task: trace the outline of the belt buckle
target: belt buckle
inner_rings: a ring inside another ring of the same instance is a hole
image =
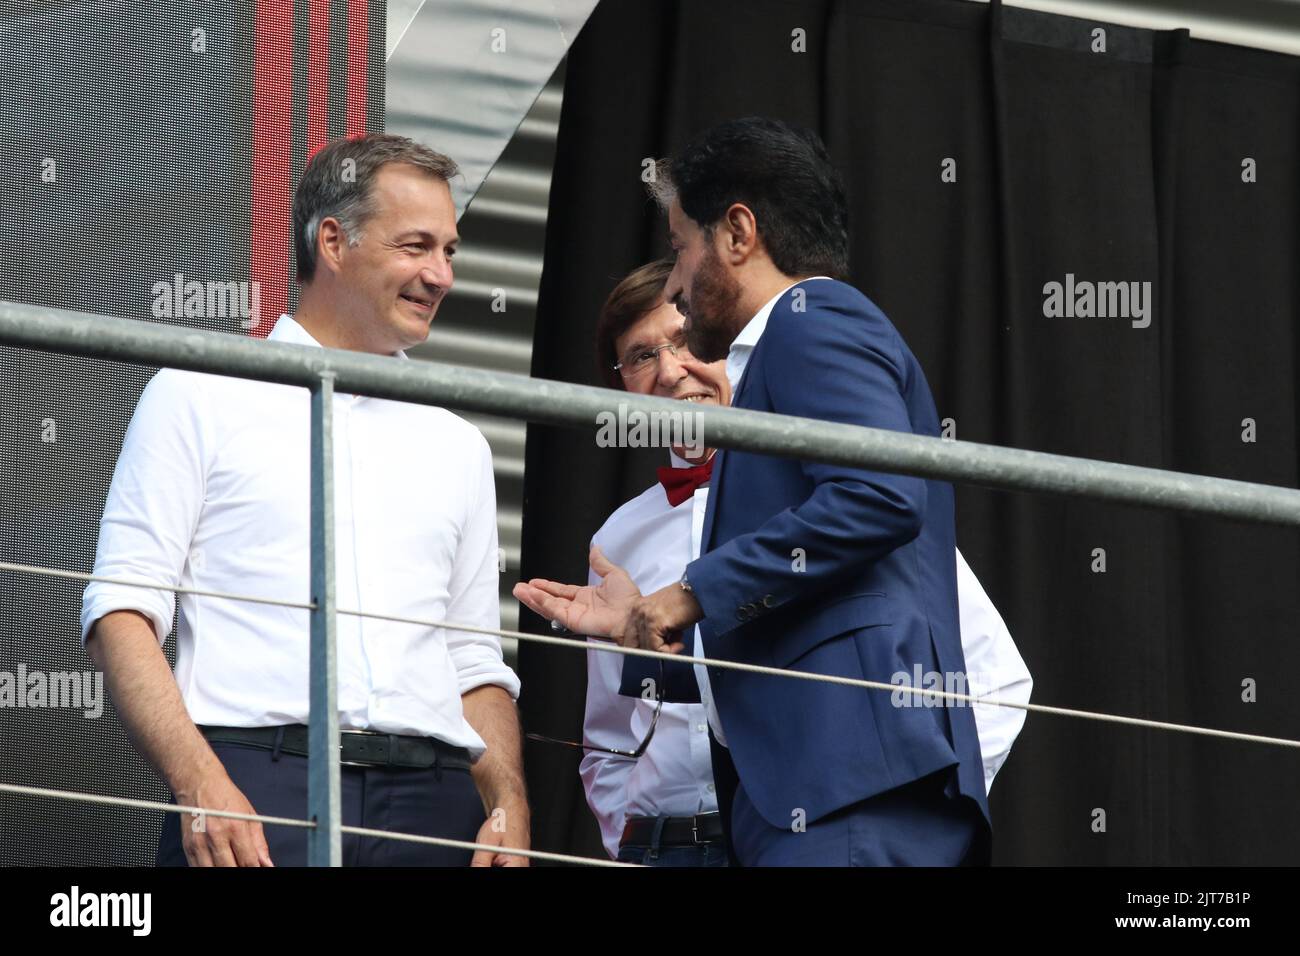
[[[692,824],[692,834],[693,840],[696,845],[708,845],[712,843],[712,838],[701,839],[698,832],[701,825],[701,821],[705,818],[715,816],[710,812],[709,814],[699,814],[695,815],[691,818]]]
[[[344,747],[342,741],[339,746],[340,755],[340,766],[362,767],[369,765],[354,761],[342,760],[341,757]]]
[[[374,736],[383,736],[373,731],[356,729],[350,729],[346,730],[340,730],[340,746],[339,744],[340,755],[342,754],[344,747],[342,740],[343,734],[354,734]],[[372,762],[354,761],[348,761],[340,759],[340,766],[365,767],[372,767],[376,765]]]

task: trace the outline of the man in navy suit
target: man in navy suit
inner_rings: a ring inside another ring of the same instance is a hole
[[[577,632],[610,637],[621,644],[889,683],[897,673],[939,675],[945,686],[962,690],[965,669],[957,613],[953,495],[947,483],[862,469],[724,450],[716,456],[700,553],[676,584],[642,597],[625,573],[593,550],[592,567],[604,580],[596,589],[535,580],[514,589],[522,602]],[[867,297],[835,277],[847,275],[847,212],[843,187],[818,137],[777,121],[755,118],[722,123],[700,135],[670,164],[661,164],[655,194],[667,211],[676,264],[665,293],[687,317],[688,348],[704,362],[726,359],[736,407],[938,436],[937,411],[921,368],[893,325]],[[708,708],[718,755],[732,764],[730,793],[720,793],[735,857],[744,865],[950,865],[988,862],[991,833],[975,721],[969,706],[908,695],[700,667],[698,694]],[[630,657],[624,667],[624,693],[636,693],[659,665]],[[664,670],[670,696],[690,699],[670,689],[685,667]]]

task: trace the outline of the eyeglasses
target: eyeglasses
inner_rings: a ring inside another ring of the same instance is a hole
[[[690,354],[687,348],[685,331],[681,331],[666,343],[658,346],[634,350],[625,355],[621,361],[613,366],[613,369],[621,374],[625,381],[634,381],[643,377],[657,367],[659,354],[666,349],[677,359],[680,353]]]
[[[533,733],[525,733],[526,738],[539,742],[557,744],[586,751],[594,751],[632,760],[639,759],[645,752],[653,738],[663,704],[664,671],[662,659],[659,663],[658,681],[656,687],[656,705],[645,737],[635,749],[631,751],[602,747],[555,738]]]

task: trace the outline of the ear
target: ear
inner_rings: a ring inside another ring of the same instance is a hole
[[[726,211],[716,231],[720,234],[722,248],[718,249],[720,257],[734,265],[741,265],[754,255],[760,244],[755,216],[749,207],[741,203],[733,203]]]
[[[339,221],[333,217],[325,217],[320,223],[317,233],[317,257],[318,267],[323,266],[336,275],[341,269],[341,263],[347,244],[346,237]]]

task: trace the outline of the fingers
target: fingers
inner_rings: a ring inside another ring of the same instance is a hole
[[[260,865],[266,867],[274,867],[269,850],[269,846],[265,837],[264,829],[261,823],[254,823],[254,840]]]
[[[640,632],[641,646],[653,651],[672,654],[677,654],[685,651],[685,644],[680,639],[680,632],[672,631],[661,631],[647,623]]]
[[[519,601],[533,610],[537,610],[532,605],[532,590],[531,586],[523,582],[519,582],[514,585],[512,589],[512,595]]]
[[[238,866],[232,843],[226,834],[213,832],[210,828],[208,835],[209,848],[212,858],[212,865],[219,867],[233,867]]]
[[[567,627],[569,623],[567,619],[568,604],[530,585],[521,582],[512,589],[512,593],[518,600],[540,616],[558,620]]]
[[[197,834],[187,833],[183,837],[183,849],[185,853],[188,865],[192,867],[210,867],[214,865],[207,845],[206,834],[201,833]]]
[[[243,867],[257,867],[261,865],[261,856],[265,847],[265,840],[261,833],[254,830],[260,831],[260,824],[252,821],[231,821],[235,824],[231,838],[231,845],[237,865]]]
[[[657,649],[664,653],[677,654],[685,650],[685,645],[681,638],[680,632],[674,631],[667,631],[656,634],[655,638],[659,645]]]
[[[202,844],[196,846],[194,854],[187,854],[187,862],[190,867],[199,868],[211,868],[215,866],[211,855],[206,846]]]
[[[202,825],[184,833],[182,841],[188,864],[192,866],[251,867],[274,866],[261,822],[209,816],[201,816]],[[255,813],[250,805],[238,807],[239,812]]]
[[[580,586],[564,584],[542,579],[534,579],[529,582],[529,585],[553,596],[570,600],[574,599],[580,590]]]
[[[471,861],[471,867],[491,867],[493,858],[495,854],[491,851],[485,850],[476,850]]]
[[[598,546],[593,545],[590,550],[589,555],[589,566],[597,575],[603,578],[611,571],[618,567],[608,560]]]
[[[542,601],[552,598],[562,601],[566,604],[571,602],[578,589],[574,586],[535,579],[533,581],[519,583],[511,590],[519,600],[525,600],[523,595],[527,595],[534,601]]]
[[[512,589],[513,596],[519,601],[537,613],[543,613],[540,606],[541,592],[529,584],[518,582]]]
[[[669,642],[652,636],[642,645],[648,649],[659,653],[678,654],[685,650],[685,644],[679,641]]]

